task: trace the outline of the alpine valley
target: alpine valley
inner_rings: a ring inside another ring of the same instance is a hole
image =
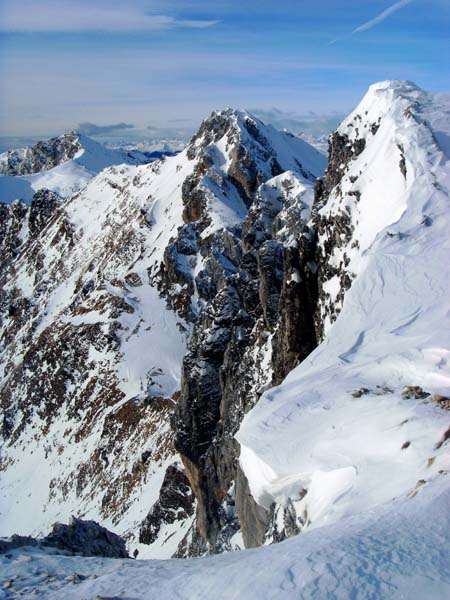
[[[450,565],[444,549],[450,545],[450,482],[450,96],[429,93],[406,81],[386,81],[372,85],[358,106],[329,137],[327,158],[299,137],[266,125],[246,111],[230,109],[211,113],[182,152],[155,160],[142,153],[108,149],[75,132],[26,149],[0,155],[0,281],[0,535],[44,538],[39,546],[17,545],[1,556],[0,598],[246,598],[401,598],[443,600],[450,596]],[[71,516],[97,522],[124,539],[128,552],[146,560],[80,556],[52,549],[44,542],[56,521],[67,523]]]

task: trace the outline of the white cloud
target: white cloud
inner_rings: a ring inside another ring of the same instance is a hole
[[[400,0],[389,7],[382,12],[377,16],[354,29],[352,33],[362,32],[370,29],[384,20],[392,14],[402,8],[414,1],[412,0]]]
[[[78,0],[0,0],[0,31],[7,32],[107,32],[113,33],[163,30],[181,27],[186,28],[204,28],[216,25],[220,21],[214,20],[202,20],[180,19],[162,14],[152,14],[145,10],[143,6],[132,2],[113,2]]]

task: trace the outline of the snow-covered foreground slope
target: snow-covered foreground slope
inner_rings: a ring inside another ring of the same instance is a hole
[[[210,115],[185,152],[141,167],[122,165],[104,170],[82,190],[61,204],[49,191],[34,196],[30,208],[18,202],[1,208],[0,241],[5,258],[1,266],[1,433],[0,534],[47,532],[54,520],[66,521],[71,514],[98,520],[126,537],[132,550],[138,546],[139,530],[146,515],[145,535],[146,555],[172,556],[193,519],[194,498],[177,459],[169,419],[180,394],[181,365],[191,327],[220,284],[238,269],[240,232],[252,201],[260,189],[282,208],[275,190],[289,184],[283,194],[294,210],[311,203],[314,177],[323,171],[323,157],[302,141],[268,127],[243,112],[229,110]]]
[[[450,595],[450,567],[446,550],[450,542],[450,530],[448,526],[449,486],[443,479],[435,486],[422,489],[417,496],[392,503],[384,507],[302,535],[273,546],[207,558],[164,561],[140,561],[59,556],[25,548],[13,551],[9,557],[0,556],[0,598],[27,597],[45,600],[57,599],[72,600],[93,599],[97,597],[142,600],[209,600],[214,597],[223,600],[324,600],[328,599],[345,600],[352,598],[359,600],[446,600]]]
[[[41,189],[49,189],[64,198],[72,194],[83,187],[97,174],[102,170],[113,165],[128,164],[136,165],[151,162],[143,153],[109,149],[85,136],[76,132],[72,132],[45,142],[39,142],[36,146],[0,154],[0,202],[9,203],[19,199],[29,204],[35,192]]]
[[[449,426],[450,366],[450,239],[447,233],[450,221],[450,157],[446,141],[450,132],[449,103],[445,98],[426,93],[406,82],[386,82],[372,86],[362,102],[340,127],[333,142],[342,148],[358,148],[346,161],[338,157],[335,167],[341,176],[317,210],[322,276],[319,309],[323,320],[324,342],[298,367],[290,373],[282,385],[265,393],[255,408],[245,418],[237,437],[241,445],[240,462],[256,502],[265,508],[291,505],[300,528],[305,531],[335,522],[345,527],[343,519],[388,504],[391,510],[401,512],[420,487],[442,488],[441,477],[450,471]],[[411,588],[413,588],[415,568],[410,564]],[[431,510],[429,530],[433,530],[435,513]],[[328,181],[335,176],[332,163],[327,174]],[[445,485],[447,498],[450,481],[447,475]],[[432,591],[420,597],[434,598]]]

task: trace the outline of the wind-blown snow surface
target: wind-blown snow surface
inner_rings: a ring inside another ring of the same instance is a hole
[[[354,136],[356,125],[366,142],[364,151],[351,163],[341,183],[342,194],[335,190],[321,212],[329,216],[347,210],[354,230],[351,244],[337,249],[330,261],[339,266],[345,252],[350,261],[347,267],[354,280],[335,323],[327,323],[325,341],[277,387],[265,393],[256,407],[246,416],[237,437],[241,445],[241,464],[257,502],[268,509],[272,502],[284,505],[289,498],[306,530],[337,522],[349,516],[373,510],[397,497],[400,511],[408,495],[414,495],[420,486],[434,487],[450,469],[450,454],[444,435],[450,424],[449,414],[429,398],[419,399],[401,397],[402,386],[421,386],[427,393],[450,396],[450,239],[447,232],[450,221],[450,156],[445,142],[450,131],[449,98],[425,93],[407,82],[386,82],[372,86],[363,101],[340,127],[338,133]],[[335,303],[340,284],[329,281],[327,303]],[[371,133],[367,124],[379,123],[378,132]],[[411,587],[414,587],[414,565],[410,565]],[[435,512],[431,513],[428,534],[434,525]],[[431,590],[421,598],[441,597]],[[403,154],[406,167],[406,177],[400,167]],[[358,190],[359,199],[347,192]],[[356,398],[351,393],[365,387]]]
[[[96,175],[105,168],[115,165],[126,164],[142,164],[150,161],[142,152],[127,152],[115,149],[109,149],[81,134],[77,134],[77,138],[80,149],[75,156],[50,169],[27,175],[14,176],[10,175],[0,175],[0,201],[7,203],[20,199],[29,204],[36,191],[44,188],[52,191],[64,198],[74,193],[83,187]],[[5,165],[9,153],[2,153],[0,157],[0,168]],[[33,149],[22,149],[17,151],[19,157],[22,158]]]
[[[209,600],[214,597],[223,600],[332,600],[382,600],[447,600],[450,595],[450,567],[446,550],[450,542],[450,529],[448,525],[449,485],[441,479],[441,483],[423,489],[416,497],[393,502],[383,508],[345,520],[341,523],[303,534],[282,543],[260,549],[190,560],[146,561],[69,557],[26,548],[13,551],[9,558],[0,555],[0,584],[11,582],[11,588],[0,587],[0,598],[25,597],[49,600],[80,600],[98,597],[140,600]]]

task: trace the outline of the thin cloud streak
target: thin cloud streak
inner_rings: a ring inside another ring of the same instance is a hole
[[[359,32],[366,31],[370,29],[384,20],[392,14],[402,8],[412,3],[415,0],[401,0],[386,9],[376,17],[361,25],[356,28],[352,31],[352,34]]]
[[[383,21],[391,15],[407,5],[411,4],[415,0],[400,0],[380,13],[379,15],[355,28],[352,32],[347,35],[333,39],[327,45],[332,45],[339,41],[346,39],[357,33],[363,32],[369,30]]]
[[[126,5],[94,4],[86,1],[76,2],[72,0],[23,0],[19,2],[15,0],[0,0],[0,32],[31,33],[35,32],[86,33],[104,32],[115,33],[123,33],[166,30],[178,28],[191,28],[198,29],[211,27],[218,24],[219,20],[178,19],[169,15],[148,13],[138,6]]]

